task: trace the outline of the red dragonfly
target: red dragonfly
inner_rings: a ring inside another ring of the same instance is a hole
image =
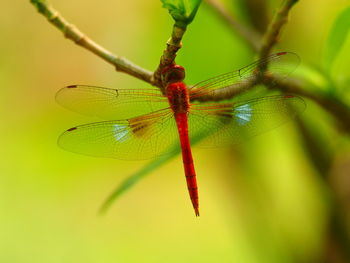
[[[162,73],[162,79],[165,84],[165,90],[164,94],[157,88],[141,89],[113,89],[101,87],[78,85],[67,86],[59,91],[56,96],[58,103],[71,110],[85,114],[100,117],[108,121],[99,122],[77,126],[69,129],[60,136],[58,142],[59,146],[70,151],[92,156],[107,157],[132,160],[152,158],[167,153],[167,149],[174,149],[173,145],[179,140],[182,151],[183,164],[189,193],[196,216],[199,216],[199,203],[195,169],[191,151],[190,139],[201,134],[205,138],[198,143],[205,146],[214,146],[236,144],[280,125],[304,110],[305,104],[302,98],[291,95],[277,95],[252,98],[252,86],[256,86],[261,78],[260,68],[267,68],[263,76],[278,74],[283,77],[291,72],[290,66],[295,67],[299,59],[296,54],[285,52],[280,52],[242,68],[201,82],[191,87],[187,87],[183,81],[185,74],[184,68],[174,64],[164,69]],[[270,86],[275,84],[270,82]]]

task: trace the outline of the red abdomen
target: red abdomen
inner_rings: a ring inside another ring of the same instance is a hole
[[[192,204],[195,211],[196,216],[199,216],[199,206],[198,189],[196,180],[196,176],[193,159],[191,151],[190,142],[188,132],[188,128],[187,113],[175,113],[175,116],[178,129],[181,146],[182,152],[182,156],[187,185]]]

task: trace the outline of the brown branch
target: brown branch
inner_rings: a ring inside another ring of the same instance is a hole
[[[46,1],[40,0],[31,0],[32,4],[35,5],[39,12],[45,16],[54,26],[64,33],[65,37],[71,40],[95,54],[114,66],[116,70],[126,73],[163,89],[161,81],[161,70],[166,66],[174,63],[176,53],[181,47],[181,40],[185,30],[174,26],[172,36],[167,43],[167,48],[165,49],[159,65],[154,74],[136,65],[122,57],[116,56],[90,39],[73,25],[69,23],[53,8]],[[279,89],[303,96],[313,100],[329,112],[342,123],[342,127],[350,133],[350,110],[345,104],[340,102],[336,99],[330,99],[320,94],[316,95],[303,90],[300,86],[294,83],[284,81],[278,85]],[[272,47],[276,42],[277,36],[282,26],[287,20],[288,11],[297,0],[287,0],[280,10],[271,24],[265,37],[265,41],[260,53],[262,54],[270,51]],[[201,101],[216,101],[229,98],[237,94],[237,90],[232,87],[228,87],[227,89],[214,93],[209,96],[201,98]],[[215,0],[209,0],[212,2]]]
[[[167,45],[165,51],[164,49],[163,54],[161,57],[160,62],[158,66],[153,75],[152,81],[156,86],[161,87],[161,88],[164,94],[164,86],[161,79],[161,75],[162,71],[165,67],[175,63],[176,54],[178,50],[182,47],[182,45],[181,41],[186,29],[178,27],[174,25],[171,38],[167,41]]]
[[[341,101],[341,98],[336,98],[324,93],[321,91],[310,92],[304,89],[299,85],[290,81],[281,80],[277,79],[277,88],[283,91],[295,93],[307,98],[311,99],[333,116],[337,123],[338,128],[350,134],[350,107]],[[339,201],[334,200],[329,229],[329,234],[328,241],[326,244],[326,261],[332,261],[347,262],[350,257],[349,249],[350,239],[346,232],[346,224],[343,224],[344,212],[347,209],[342,208],[338,205]],[[262,47],[259,54],[260,58],[268,56],[272,48],[277,41],[282,27],[288,20],[289,11],[298,0],[285,0],[285,1],[281,8],[276,14],[267,31],[263,39]],[[313,161],[316,168],[320,168],[319,172],[321,176],[329,172],[329,167],[322,167],[318,164],[316,159],[310,159]],[[318,157],[322,157],[319,160],[323,159],[324,165],[331,162],[332,156],[323,156],[319,153],[317,153]],[[310,137],[315,135],[305,130],[301,131],[305,141],[310,139]],[[317,149],[312,147],[316,145],[306,144],[305,145],[311,155]],[[332,190],[333,195],[337,196],[338,192],[335,188]],[[260,69],[264,70],[267,68],[262,68]],[[302,128],[300,124],[298,128]]]
[[[293,6],[299,0],[285,0],[283,4],[276,14],[273,19],[270,23],[267,30],[263,36],[260,44],[260,34],[256,31],[241,23],[235,20],[232,16],[218,0],[205,0],[210,7],[220,16],[225,23],[243,38],[252,49],[259,52],[259,57],[263,58],[268,56],[273,46],[277,43],[280,32],[282,27],[288,20],[288,15],[290,10]]]
[[[290,78],[286,79],[277,75],[265,74],[262,80],[260,79],[252,78],[243,82],[238,82],[224,88],[213,90],[206,95],[199,96],[194,100],[201,102],[217,101],[231,99],[240,94],[248,91],[261,82],[271,89],[277,89],[285,93],[298,95],[309,99],[315,102],[333,116],[337,120],[338,128],[350,134],[350,108],[343,102],[336,98],[329,98],[329,94],[323,94],[321,91],[317,92],[310,92],[302,88],[303,84]]]
[[[324,109],[333,116],[333,118],[337,120],[338,128],[350,134],[350,108],[344,103],[338,99],[334,97],[330,98],[329,94],[325,94],[321,91],[315,92],[316,91],[311,92],[304,89],[301,83],[295,80],[289,79],[288,80],[281,78],[275,77],[273,81],[277,84],[273,87],[286,93],[290,93],[302,96],[311,100],[318,104],[318,105]]]
[[[164,51],[158,67],[154,73],[140,67],[125,58],[115,55],[89,38],[76,27],[59,14],[46,0],[31,0],[31,2],[37,9],[39,13],[46,17],[51,24],[52,24],[62,32],[66,38],[70,39],[78,45],[90,51],[114,66],[117,71],[123,72],[147,82],[152,85],[159,87],[164,93],[164,88],[161,79],[161,73],[163,68],[174,63],[177,51],[181,48],[181,42],[185,29],[174,26],[171,38],[167,42],[167,47]]]
[[[157,83],[154,82],[152,76],[153,76],[152,72],[142,68],[123,57],[117,56],[113,54],[109,51],[98,44],[89,38],[76,27],[61,16],[53,7],[49,5],[47,1],[43,0],[31,0],[31,2],[37,9],[39,13],[46,17],[51,24],[52,24],[62,32],[66,38],[70,39],[78,45],[90,51],[101,58],[114,66],[117,71],[123,72],[139,79],[147,82],[153,85],[157,86]]]
[[[303,89],[301,85],[295,81],[289,80],[284,80],[280,78],[276,80],[275,88],[277,88],[284,92],[291,93],[305,97],[315,102],[333,116],[337,120],[340,127],[345,131],[350,132],[350,108],[336,98],[329,98],[328,94],[317,93],[312,93]],[[270,52],[274,44],[276,44],[278,37],[282,27],[287,21],[289,12],[292,7],[298,0],[285,0],[285,1],[280,9],[276,14],[263,38],[263,43],[259,55],[261,57],[266,57]],[[242,92],[248,91],[247,85],[242,85],[238,83],[236,85],[232,85],[222,89],[213,91],[209,94],[200,98],[198,96],[197,100],[202,102],[211,101],[217,101],[232,98]],[[206,0],[210,5],[222,18],[227,24],[231,24],[230,16],[216,0]],[[266,62],[262,64],[267,66]],[[259,70],[265,71],[265,68]],[[238,90],[237,87],[241,87]]]
[[[223,4],[216,0],[205,0],[205,1],[219,17],[220,18],[236,33],[241,36],[243,40],[247,43],[252,50],[257,51],[260,49],[260,42],[261,36],[258,32],[253,29],[248,27],[248,26],[238,22],[232,16],[226,9],[223,5]]]
[[[238,82],[228,86],[222,88],[209,90],[211,91],[210,92],[206,92],[206,90],[202,91],[204,87],[196,87],[191,90],[191,93],[196,94],[196,93],[201,95],[199,96],[194,96],[194,98],[190,101],[207,102],[220,101],[225,100],[232,99],[240,94],[242,94],[253,88],[259,83],[258,79],[252,76],[250,79],[243,80],[242,82]]]
[[[273,46],[277,43],[278,39],[281,29],[286,22],[287,24],[289,12],[293,5],[299,1],[297,0],[285,0],[282,6],[275,15],[273,19],[269,25],[267,30],[263,37],[262,42],[261,48],[259,52],[259,56],[260,58],[264,58],[268,56]]]

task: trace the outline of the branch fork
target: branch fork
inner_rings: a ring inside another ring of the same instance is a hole
[[[62,32],[66,38],[70,39],[78,45],[90,51],[115,67],[117,71],[126,73],[159,88],[164,94],[165,88],[161,80],[161,73],[164,67],[168,66],[175,63],[176,54],[182,46],[181,41],[186,29],[174,25],[171,38],[167,41],[167,45],[160,59],[160,62],[156,70],[152,72],[137,65],[123,57],[117,56],[112,53],[95,42],[88,37],[75,26],[64,19],[54,8],[50,6],[46,0],[30,0],[33,5],[37,8],[38,12],[45,16],[51,24],[52,24]],[[258,42],[259,34],[255,31],[244,26],[234,20],[228,13],[223,11],[223,6],[216,0],[205,0],[233,29],[237,31],[253,50],[258,50],[259,58],[265,58],[269,54],[276,43],[280,34],[281,29],[288,20],[288,16],[291,9],[298,0],[285,0],[281,7],[276,13],[274,18],[269,25],[267,30],[263,36],[261,43]],[[301,85],[292,81],[280,83],[278,87],[281,91],[285,90],[308,98],[314,101],[320,106],[333,115],[333,116],[346,131],[350,134],[350,108],[342,102],[336,99],[328,99],[326,94],[324,94],[320,91],[317,95],[302,89]],[[219,98],[206,98],[216,101],[223,98],[223,94],[218,94]]]

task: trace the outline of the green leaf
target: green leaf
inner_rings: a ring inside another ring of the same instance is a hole
[[[328,39],[326,43],[325,52],[324,56],[325,66],[327,70],[331,70],[332,66],[340,51],[348,35],[350,27],[350,5],[340,13],[336,19],[333,25],[329,34]]]
[[[192,22],[201,2],[201,0],[161,0],[162,3],[164,8],[168,9],[169,12],[175,21],[175,25],[181,28],[186,28],[188,24]]]
[[[106,212],[116,199],[138,182],[144,177],[154,170],[162,165],[180,153],[181,149],[177,146],[178,149],[171,154],[167,155],[165,155],[157,159],[152,161],[145,166],[140,170],[130,176],[123,181],[109,196],[105,201],[101,207],[100,209],[100,213],[102,213]]]
[[[113,202],[134,185],[151,172],[176,156],[181,153],[181,149],[178,143],[172,146],[170,150],[170,154],[162,156],[155,160],[149,163],[140,170],[130,176],[119,185],[107,198],[103,204],[100,209],[101,214],[107,211],[109,207],[113,204]],[[191,145],[194,145],[204,138],[204,137],[209,135],[207,134],[199,134],[191,139]]]

